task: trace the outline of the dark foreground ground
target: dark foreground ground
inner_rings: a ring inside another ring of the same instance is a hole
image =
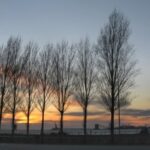
[[[66,135],[62,136],[58,135],[47,135],[42,137],[38,135],[32,135],[28,136],[24,135],[16,135],[12,136],[8,135],[0,135],[0,143],[8,143],[27,144],[41,144],[60,145],[113,145],[149,145],[150,147],[150,134],[142,135],[144,134],[139,134],[135,135],[115,135],[114,138],[113,142],[112,139],[110,135],[92,136],[92,135],[84,137],[85,136],[76,136]]]
[[[10,144],[6,143],[8,144],[1,143],[0,146],[0,150],[149,150],[150,148],[150,146],[122,146],[124,145],[120,146],[109,146],[91,145],[85,146],[87,145],[41,145],[25,144],[27,145],[23,144]]]

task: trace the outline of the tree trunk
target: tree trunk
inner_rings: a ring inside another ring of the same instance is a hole
[[[30,121],[30,115],[31,103],[30,94],[31,96],[30,89],[28,94],[29,94],[28,104],[27,117],[27,124],[26,129],[27,127],[26,131],[27,129],[26,133],[27,131],[27,135],[29,135]]]
[[[4,83],[1,90],[1,99],[0,112],[0,131],[1,129],[2,122],[3,114],[4,100],[5,91],[6,83],[5,85],[6,79],[6,75],[5,73],[4,79]]]
[[[2,121],[2,111],[0,109],[0,129],[1,131]]]
[[[29,113],[27,117],[27,121],[26,132],[28,136],[29,134],[30,122],[30,118]]]
[[[112,108],[111,113],[111,134],[113,137],[114,133],[114,108]]]
[[[60,113],[61,117],[60,115],[60,133],[62,136],[63,132],[63,118],[64,112],[62,110]]]
[[[83,120],[84,118],[83,123],[84,134],[86,137],[87,133],[87,107],[85,107],[84,110],[84,116]]]
[[[120,124],[121,124],[121,118],[120,118],[120,106],[119,106],[119,108],[118,108],[118,129],[119,129],[119,135],[120,135]],[[120,102],[119,102],[120,103]],[[120,105],[120,104],[119,105]]]
[[[41,136],[45,135],[44,134],[44,119],[45,111],[42,111],[42,115],[41,128]]]
[[[120,136],[120,99],[119,88],[118,86],[118,88],[118,130],[119,132],[118,132]],[[118,85],[119,85],[119,84],[118,83]]]
[[[114,83],[112,83],[111,96],[112,94],[112,100],[111,113],[111,138],[113,144],[114,138],[114,99],[115,101],[114,94]]]
[[[111,141],[113,144],[114,140],[114,108],[112,108],[111,113]]]
[[[16,128],[15,120],[16,106],[16,86],[14,86],[14,94],[13,92],[14,99],[13,103],[12,116],[12,135],[14,135]]]
[[[12,116],[12,135],[14,135],[15,131],[15,125],[16,127],[15,122],[15,111],[13,109]]]
[[[1,99],[0,110],[0,129],[1,131],[1,126],[2,122],[3,112],[4,100],[4,92],[2,91]]]

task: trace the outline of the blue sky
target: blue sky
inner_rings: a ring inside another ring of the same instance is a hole
[[[135,56],[138,60],[138,66],[141,70],[140,75],[136,79],[136,86],[134,91],[133,91],[135,99],[134,100],[131,107],[140,108],[150,108],[150,95],[149,91],[150,87],[150,71],[149,67],[150,63],[150,0],[0,0],[0,44],[6,43],[7,40],[11,35],[15,36],[20,35],[25,43],[31,40],[37,42],[41,47],[48,42],[52,42],[55,43],[64,39],[73,42],[78,42],[82,38],[88,35],[92,42],[96,42],[99,33],[101,28],[107,23],[108,17],[115,7],[122,12],[130,21],[131,32],[130,43],[133,44],[135,51],[136,51]]]

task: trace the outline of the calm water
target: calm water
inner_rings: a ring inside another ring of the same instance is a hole
[[[108,135],[110,134],[110,130],[108,129],[100,129],[96,130],[92,129],[87,129],[87,133],[90,135]],[[65,128],[64,131],[65,133],[73,135],[83,135],[83,129],[77,128]],[[139,134],[141,131],[141,129],[121,129],[120,132],[122,134]],[[58,133],[58,130],[52,129],[50,130],[45,130],[45,134]],[[30,130],[30,134],[40,134],[40,130]],[[26,134],[26,130],[16,130],[16,133],[19,134]],[[0,133],[7,133],[7,134],[11,133],[11,130],[1,130]],[[119,130],[117,129],[115,129],[115,134],[119,134]],[[150,134],[150,130],[149,128],[149,132]]]

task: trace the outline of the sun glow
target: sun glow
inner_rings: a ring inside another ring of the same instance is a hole
[[[70,109],[68,109],[68,114],[64,115],[64,121],[69,122],[69,123],[71,127],[73,123],[77,122],[81,122],[81,126],[82,124],[83,117],[82,114],[82,110],[80,107],[80,106],[75,105],[70,107],[73,107]],[[150,123],[150,119],[145,119],[144,117],[140,117],[127,115],[122,115],[121,118],[122,125],[123,124],[129,125],[128,124],[137,126],[149,124]],[[89,114],[87,118],[89,123],[91,122],[96,123],[94,122],[100,123],[100,124],[105,122],[105,123],[109,124],[110,120],[110,115],[108,114],[99,114],[91,115]],[[58,122],[60,118],[60,116],[58,112],[56,111],[55,107],[51,106],[45,113],[45,122]],[[31,113],[30,118],[30,124],[40,124],[41,122],[41,112],[40,112],[36,109]],[[16,123],[19,124],[26,124],[27,122],[27,118],[24,113],[20,112],[16,114]],[[5,123],[11,123],[11,114],[5,114],[3,117],[5,121]],[[69,112],[81,112],[80,115],[77,115],[69,114]],[[117,122],[118,117],[116,113],[115,118],[116,124]]]

